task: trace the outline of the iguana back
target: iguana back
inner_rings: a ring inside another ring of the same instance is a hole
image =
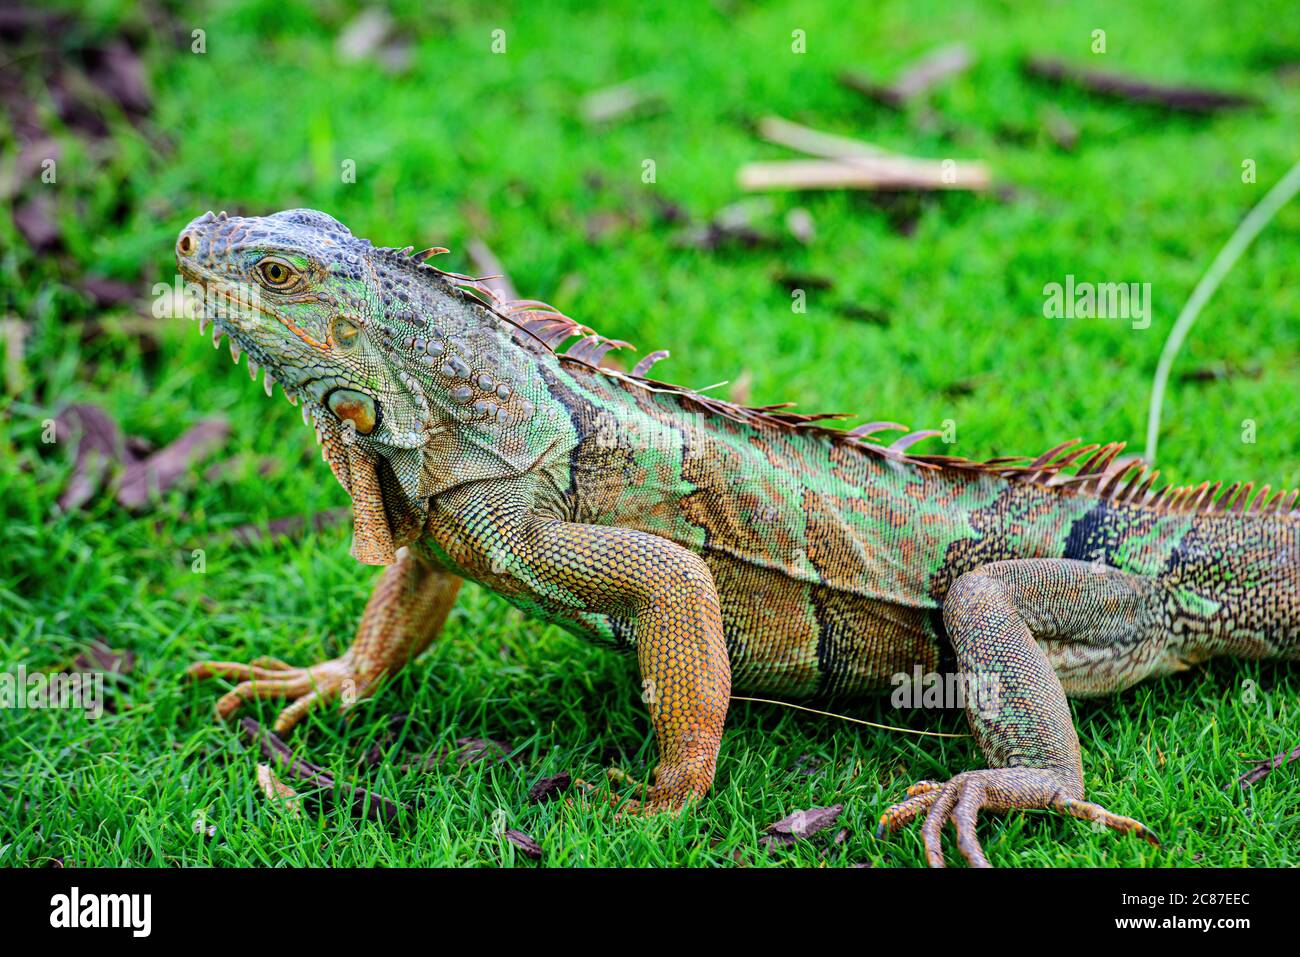
[[[578,437],[568,490],[555,509],[568,520],[634,528],[669,539],[704,556],[719,587],[736,688],[800,696],[875,692],[918,665],[935,669],[946,642],[938,610],[952,581],[990,561],[1068,557],[1168,581],[1178,631],[1219,640],[1220,646],[1170,646],[1120,674],[1075,677],[1066,690],[1074,695],[1111,691],[1219,652],[1255,657],[1281,654],[1294,640],[1294,599],[1300,579],[1300,526],[1291,510],[1296,496],[1245,487],[1153,490],[1155,476],[1136,463],[1116,464],[1122,445],[1059,447],[1038,460],[974,462],[907,456],[908,443],[891,448],[844,440],[844,433],[765,417],[716,402],[702,408],[680,391],[655,392],[557,359],[551,387],[572,412]]]

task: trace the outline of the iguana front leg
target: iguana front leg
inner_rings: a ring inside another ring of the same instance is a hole
[[[959,774],[946,783],[921,782],[909,789],[907,800],[886,810],[879,830],[896,830],[925,813],[923,833],[929,864],[942,867],[941,830],[949,819],[955,824],[959,849],[972,866],[989,866],[974,830],[979,809],[1051,808],[1159,843],[1145,825],[1084,800],[1081,752],[1062,684],[1045,648],[1062,652],[1061,661],[1086,670],[1089,687],[1123,687],[1141,676],[1133,659],[1150,662],[1148,642],[1159,640],[1153,624],[1159,611],[1158,586],[1150,579],[1066,558],[993,562],[957,579],[944,599],[944,621],[968,686],[983,692],[965,705],[972,731],[992,768]]]
[[[643,686],[660,753],[654,784],[638,808],[649,811],[676,809],[706,794],[712,783],[730,695],[730,664],[722,628],[719,600],[709,568],[698,555],[657,536],[622,528],[537,520],[528,523],[519,536],[517,554],[535,588],[581,602],[585,610],[631,621]]]
[[[397,561],[384,570],[368,601],[352,645],[341,657],[305,668],[296,668],[275,659],[257,659],[251,664],[227,662],[200,662],[191,666],[186,673],[197,678],[219,677],[242,682],[218,701],[216,708],[220,717],[227,717],[250,698],[291,698],[297,700],[282,710],[273,727],[278,734],[289,730],[311,710],[341,696],[345,707],[364,696],[380,680],[395,673],[416,657],[441,630],[461,584],[460,577],[433,567],[405,547],[397,552]]]

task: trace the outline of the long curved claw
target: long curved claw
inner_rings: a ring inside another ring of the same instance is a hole
[[[274,724],[274,730],[276,734],[283,734],[289,730],[312,710],[323,705],[331,698],[333,694],[323,694],[318,690],[313,690],[303,695],[281,711]]]
[[[957,833],[957,842],[959,850],[972,867],[988,868],[992,866],[984,854],[976,833],[976,823],[979,809],[983,806],[986,794],[984,784],[977,779],[972,779],[963,784],[955,807],[951,817]]]
[[[922,833],[928,864],[932,867],[946,867],[941,844],[942,830],[951,815],[960,795],[960,787],[955,788],[951,785],[959,779],[954,779],[939,791],[928,812],[922,827]],[[981,849],[980,857],[984,857]]]
[[[1124,834],[1131,834],[1144,840],[1156,847],[1161,847],[1161,842],[1155,832],[1138,820],[1113,813],[1101,806],[1091,802],[1081,801],[1065,798],[1058,803],[1057,809],[1081,819],[1103,824]]]

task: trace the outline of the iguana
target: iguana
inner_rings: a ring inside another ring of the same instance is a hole
[[[952,821],[960,851],[971,865],[988,865],[974,828],[980,809],[1049,808],[1157,842],[1145,825],[1085,800],[1080,749],[1066,697],[1105,695],[1216,656],[1300,659],[1300,531],[1296,493],[1242,485],[1156,486],[1157,472],[1119,457],[1123,445],[1064,442],[1036,457],[977,461],[911,451],[929,431],[876,440],[899,425],[879,421],[846,430],[780,405],[748,408],[649,377],[656,351],[627,373],[600,364],[607,350],[623,347],[536,300],[501,301],[482,280],[436,268],[427,261],[441,251],[375,247],[323,212],[297,208],[261,218],[206,214],[186,225],[175,245],[180,272],[204,292],[198,328],[263,370],[268,395],[276,381],[314,426],[326,461],[352,499],[354,557],[384,567],[349,650],[340,658],[300,669],[273,659],[195,664],[189,673],[240,682],[217,705],[226,716],[249,698],[292,698],[275,723],[281,732],[346,688],[359,697],[416,656],[439,633],[463,579],[480,583],[531,615],[635,654],[661,759],[636,811],[678,809],[710,790],[732,690],[787,698],[843,698],[888,690],[906,674],[954,673],[985,693],[965,703],[970,727],[990,767],[915,785],[880,818],[883,832],[922,818],[927,860],[942,866],[941,829]]]

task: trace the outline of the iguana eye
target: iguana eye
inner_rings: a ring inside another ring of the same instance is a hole
[[[333,343],[340,350],[347,351],[354,347],[359,335],[359,329],[354,323],[342,317],[337,317],[334,322],[331,335]]]
[[[264,285],[273,289],[284,289],[295,283],[298,278],[298,272],[291,266],[282,260],[274,258],[267,258],[259,262],[256,267],[257,273]]]

